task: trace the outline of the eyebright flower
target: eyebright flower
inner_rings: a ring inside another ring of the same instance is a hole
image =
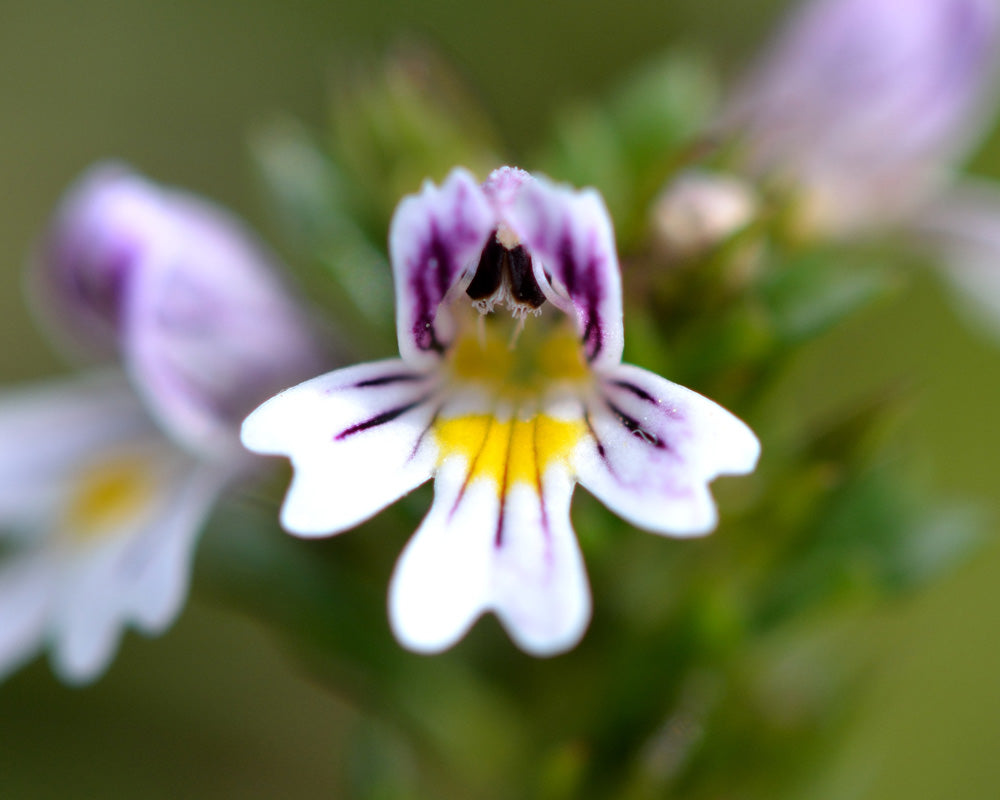
[[[430,184],[400,203],[391,222],[389,245],[395,280],[400,358],[342,369],[300,384],[269,400],[243,423],[243,442],[254,452],[289,455],[296,471],[281,513],[285,528],[302,536],[326,535],[351,528],[433,476],[436,483],[434,505],[399,560],[390,589],[390,619],[398,640],[413,650],[433,652],[452,646],[483,612],[494,611],[520,648],[544,656],[568,649],[580,639],[590,618],[590,598],[582,560],[570,523],[568,505],[577,481],[627,520],[652,531],[682,536],[705,533],[715,527],[716,511],[706,483],[718,475],[747,473],[754,468],[760,445],[745,424],[706,398],[633,366],[621,364],[623,334],[620,278],[610,217],[594,190],[575,191],[506,166],[494,172],[481,187],[465,169],[454,169],[440,187]]]
[[[124,626],[132,623],[148,634],[162,631],[175,618],[185,597],[192,551],[200,525],[221,488],[252,465],[249,455],[239,446],[237,420],[278,388],[313,373],[320,362],[308,325],[271,273],[268,257],[242,225],[222,211],[192,196],[157,186],[118,166],[94,168],[68,193],[41,248],[33,276],[46,317],[80,350],[120,360],[124,369],[104,368],[79,377],[0,394],[0,544],[6,557],[0,560],[0,678],[29,659],[45,644],[51,645],[54,669],[68,682],[86,681],[99,675],[111,660]]]
[[[982,130],[984,119],[996,106],[987,99],[995,87],[1000,9],[994,0],[812,0],[804,4],[731,102],[723,124],[742,137],[749,167],[753,172],[788,183],[800,196],[805,224],[823,234],[838,234],[899,222],[940,186]]]

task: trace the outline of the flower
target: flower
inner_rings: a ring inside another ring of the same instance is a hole
[[[840,235],[905,221],[924,200],[936,192],[974,142],[993,103],[984,102],[995,85],[1000,10],[994,0],[815,0],[804,4],[731,101],[723,116],[723,126],[743,139],[746,165],[753,174],[770,177],[799,195],[801,224],[810,232]]]
[[[66,195],[36,259],[32,275],[43,316],[82,352],[120,360],[123,369],[105,367],[77,377],[0,394],[0,541],[7,556],[0,563],[0,677],[26,662],[45,642],[51,645],[54,670],[68,682],[88,681],[101,673],[112,659],[124,625],[133,624],[148,634],[163,631],[176,617],[186,592],[190,562],[198,530],[221,489],[252,466],[252,458],[239,446],[237,422],[254,406],[283,385],[313,373],[321,360],[307,323],[272,274],[268,256],[238,221],[205,201],[151,183],[118,165],[92,168]]]
[[[627,520],[652,531],[683,536],[705,533],[714,527],[717,514],[706,484],[716,476],[751,472],[758,458],[759,442],[745,424],[708,399],[636,367],[621,364],[623,332],[620,278],[611,223],[601,197],[593,190],[575,191],[506,166],[493,172],[482,187],[463,168],[454,169],[439,187],[427,182],[420,193],[401,200],[392,220],[388,242],[395,280],[400,357],[335,371],[286,390],[253,412],[243,424],[243,443],[254,452],[289,455],[296,471],[280,515],[287,530],[303,536],[327,535],[351,528],[433,476],[435,503],[399,559],[389,591],[390,619],[397,638],[410,649],[433,653],[453,645],[483,612],[493,611],[522,650],[548,656],[575,646],[590,620],[590,598],[582,560],[570,523],[568,505],[576,481]]]

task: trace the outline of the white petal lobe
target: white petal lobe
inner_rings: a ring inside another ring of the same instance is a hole
[[[703,534],[713,530],[718,517],[707,484],[721,474],[744,474],[754,469],[759,453],[759,442],[747,426],[726,410],[701,395],[638,368],[626,364],[604,374],[599,391],[587,402],[587,416],[593,436],[579,446],[575,455],[576,474],[581,484],[617,513],[639,527],[679,536]]]
[[[282,523],[289,531],[304,536],[329,535],[360,523],[431,477],[435,455],[434,442],[428,431],[436,410],[433,379],[416,371],[400,360],[387,360],[336,371],[291,388],[262,405],[243,423],[243,445],[259,453],[287,455],[291,460],[296,473],[282,509]]]

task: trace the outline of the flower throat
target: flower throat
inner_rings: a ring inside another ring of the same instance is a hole
[[[510,231],[500,228],[491,234],[483,251],[474,276],[465,292],[473,301],[473,306],[483,314],[491,313],[496,305],[504,305],[510,310],[513,316],[523,318],[529,313],[537,315],[546,299],[534,277],[531,256]]]

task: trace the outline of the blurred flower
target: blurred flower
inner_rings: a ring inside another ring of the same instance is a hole
[[[78,349],[100,355],[117,355],[153,416],[169,435],[201,453],[238,449],[238,424],[270,388],[280,387],[318,367],[321,358],[301,314],[278,279],[273,257],[242,223],[218,207],[189,194],[157,186],[117,165],[101,165],[87,173],[65,198],[43,245],[34,275],[43,317]]]
[[[255,452],[290,455],[296,473],[281,514],[284,526],[302,536],[324,535],[353,527],[434,475],[435,504],[399,560],[390,590],[390,617],[397,637],[412,650],[437,651],[453,645],[483,612],[494,611],[521,649],[542,656],[570,649],[584,633],[591,611],[583,563],[570,524],[568,505],[576,481],[633,524],[661,533],[696,535],[713,529],[717,514],[707,484],[714,476],[752,471],[760,446],[745,424],[706,398],[621,361],[623,339],[621,285],[611,222],[600,196],[593,190],[575,191],[513,168],[501,168],[480,187],[466,170],[454,169],[440,187],[427,182],[419,194],[405,198],[395,210],[389,238],[396,290],[400,358],[359,365],[306,381],[263,404],[243,425],[243,442]]]
[[[808,234],[839,235],[903,221],[949,177],[956,163],[975,141],[993,104],[984,101],[994,86],[1000,12],[995,0],[812,0],[790,19],[782,35],[735,96],[723,116],[724,126],[742,139],[747,167],[753,172],[788,188],[800,203],[798,221]]]
[[[269,257],[237,220],[200,199],[153,184],[119,166],[100,166],[87,173],[65,198],[34,265],[38,299],[51,323],[82,352],[119,359],[124,367],[0,395],[0,526],[13,551],[0,564],[0,676],[22,664],[47,640],[51,645],[55,670],[68,682],[91,680],[111,661],[123,626],[131,622],[146,632],[160,632],[175,618],[185,595],[192,549],[198,529],[220,489],[251,464],[238,442],[237,420],[280,386],[313,373],[321,361],[305,321],[270,271]]]

